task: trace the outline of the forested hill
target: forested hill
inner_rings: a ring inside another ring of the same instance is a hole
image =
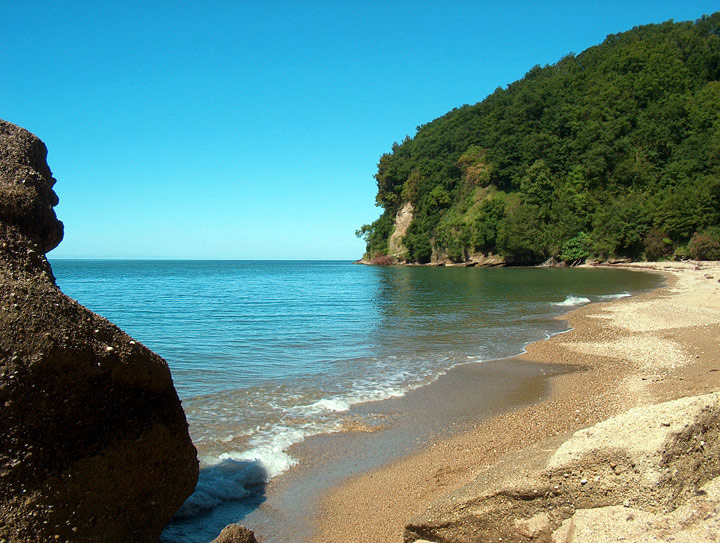
[[[432,261],[466,261],[483,254],[501,255],[508,263],[538,263],[551,256],[570,262],[588,257],[649,259],[694,257],[720,259],[720,12],[696,21],[643,26],[615,35],[577,55],[570,54],[551,66],[534,66],[522,79],[496,91],[478,104],[460,107],[418,128],[415,137],[407,138],[379,159],[376,203],[385,210],[379,219],[357,231],[367,242],[366,259],[388,255],[399,261],[426,263]]]

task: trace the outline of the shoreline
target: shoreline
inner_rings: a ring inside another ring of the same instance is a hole
[[[556,331],[523,344],[514,355],[455,365],[436,380],[416,389],[412,389],[401,397],[354,405],[346,414],[343,432],[315,435],[285,451],[298,461],[292,469],[275,478],[263,490],[261,507],[243,517],[241,522],[264,537],[263,541],[310,541],[317,510],[313,505],[334,487],[350,477],[395,461],[399,458],[416,452],[434,441],[446,439],[465,430],[490,416],[538,402],[549,393],[549,374],[576,370],[571,363],[554,367],[516,360],[532,343],[568,333],[566,314],[573,307],[565,307],[563,312],[551,318],[558,324],[548,326]],[[523,387],[536,390],[529,396],[521,394]],[[648,288],[658,288],[660,280],[652,280]],[[302,505],[298,506],[297,496],[302,496]],[[380,426],[382,431],[373,432],[374,427]]]
[[[321,497],[309,540],[317,543],[346,542],[402,542],[404,527],[411,518],[422,513],[431,502],[472,480],[484,469],[504,455],[559,436],[568,436],[573,432],[633,407],[720,389],[720,377],[711,342],[720,335],[720,314],[710,307],[710,315],[686,315],[679,326],[658,324],[632,325],[633,317],[647,320],[663,315],[656,310],[683,310],[690,298],[700,311],[712,298],[694,291],[698,285],[717,290],[720,263],[642,263],[610,267],[659,272],[667,276],[667,284],[651,291],[625,299],[596,303],[572,310],[557,318],[568,321],[572,330],[528,345],[526,352],[508,360],[531,364],[576,366],[582,370],[553,375],[549,380],[549,393],[537,402],[521,406],[509,406],[505,412],[495,413],[455,435],[434,437],[416,451],[371,470],[340,481]],[[663,363],[655,363],[642,354],[649,346],[653,356],[662,357]],[[708,271],[714,275],[714,281],[704,278]]]
[[[480,420],[536,403],[548,395],[550,376],[576,371],[572,365],[540,365],[508,358],[456,365],[431,383],[409,391],[403,396],[353,406],[342,431],[317,435],[294,445],[287,451],[299,462],[292,469],[271,481],[266,488],[267,501],[255,512],[250,513],[243,522],[261,536],[260,542],[313,541],[317,506],[327,493],[351,478],[375,471],[420,451],[436,442],[463,433],[477,425]]]

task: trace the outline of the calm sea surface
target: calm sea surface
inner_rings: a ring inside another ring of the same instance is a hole
[[[576,305],[621,297],[657,286],[658,276],[620,270],[592,269],[506,269],[399,267],[366,267],[344,262],[211,261],[100,261],[52,260],[52,265],[61,290],[126,331],[168,360],[201,460],[201,479],[196,492],[179,512],[191,522],[224,502],[246,499],[254,486],[285,471],[296,461],[285,452],[289,446],[315,434],[339,430],[350,405],[397,396],[430,382],[455,365],[510,356],[520,353],[527,343],[563,331],[565,324],[553,318]]]

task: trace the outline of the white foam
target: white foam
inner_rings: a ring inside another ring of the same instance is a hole
[[[618,299],[628,297],[632,295],[628,292],[621,292],[623,293],[612,294],[600,296],[601,299]]]
[[[409,385],[405,387],[396,387],[390,386],[383,388],[364,390],[358,390],[356,393],[346,396],[346,399],[350,405],[352,405],[388,399],[405,395],[407,391],[422,385],[422,383],[415,385]]]
[[[341,399],[337,398],[331,399],[322,399],[308,406],[308,409],[313,410],[321,410],[335,412],[342,412],[350,410],[350,405],[345,401]]]
[[[261,490],[260,486],[294,466],[298,461],[286,452],[293,445],[313,435],[336,432],[342,428],[341,413],[347,412],[353,405],[403,396],[409,391],[436,379],[447,371],[427,368],[422,370],[418,368],[418,372],[398,371],[383,375],[385,381],[381,384],[369,378],[361,378],[349,383],[349,392],[325,397],[308,404],[289,406],[278,403],[272,406],[283,414],[280,422],[256,426],[240,435],[253,434],[243,450],[225,452],[216,456],[202,456],[201,469],[196,491],[189,497],[176,514],[180,518],[188,518],[211,510],[224,502],[246,498],[253,493]],[[219,439],[225,443],[231,443],[232,439]],[[470,361],[480,357],[468,357]],[[449,368],[457,364],[448,364]]]
[[[246,497],[251,494],[253,485],[264,483],[268,480],[268,472],[260,461],[238,461],[230,459],[226,459],[201,471],[195,491],[183,504],[174,515],[179,518],[188,518],[211,509],[225,501],[238,500]]]
[[[552,304],[560,307],[571,307],[585,304],[590,302],[590,298],[568,295],[565,300],[561,302],[556,302]]]
[[[298,462],[285,451],[292,445],[303,441],[306,437],[327,431],[334,431],[333,427],[324,428],[320,425],[308,425],[304,430],[282,426],[274,426],[256,435],[250,442],[252,448],[242,451],[236,451],[224,453],[215,458],[211,457],[203,457],[198,483],[195,492],[189,497],[174,515],[179,518],[188,518],[212,509],[226,501],[240,500],[248,496],[261,485],[284,472]]]

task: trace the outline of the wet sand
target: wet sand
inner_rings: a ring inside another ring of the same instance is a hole
[[[251,514],[245,521],[261,535],[261,541],[364,542],[402,542],[404,524],[412,517],[423,512],[429,503],[473,479],[482,469],[508,452],[516,451],[555,436],[564,435],[636,406],[720,389],[720,282],[720,263],[663,264],[634,266],[666,273],[667,286],[639,296],[579,308],[562,317],[574,330],[530,345],[524,355],[510,359],[458,367],[434,383],[395,400],[360,406],[352,415],[370,418],[378,428],[313,438],[291,451],[301,458],[301,465],[271,484],[257,524]]]
[[[299,460],[299,465],[271,482],[267,489],[267,498],[258,511],[249,515],[243,523],[257,532],[264,542],[312,541],[318,512],[317,506],[329,490],[356,475],[373,471],[402,457],[420,451],[434,443],[472,429],[481,420],[537,402],[549,394],[549,377],[576,369],[568,365],[540,365],[512,358],[464,365],[454,368],[434,382],[397,398],[355,406],[348,414],[344,432],[315,436],[291,448],[290,454]]]

